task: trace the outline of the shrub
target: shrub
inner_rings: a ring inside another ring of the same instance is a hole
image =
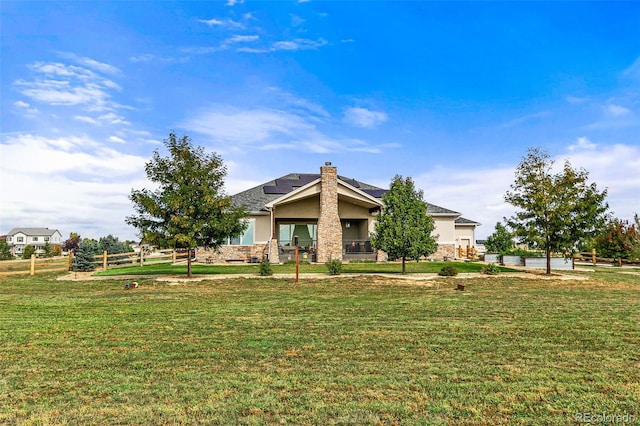
[[[23,251],[22,258],[25,259],[29,259],[31,256],[32,255],[36,253],[36,249],[35,247],[31,245],[26,245]]]
[[[491,264],[482,268],[482,272],[483,274],[492,275],[496,275],[500,273],[500,268],[496,265],[493,263],[491,263]]]
[[[337,259],[332,259],[325,263],[327,267],[330,275],[340,275],[342,271],[342,265],[343,267],[341,260]]]
[[[439,272],[440,277],[441,276],[456,276],[458,273],[457,269],[452,265],[445,265],[447,266],[443,266]]]
[[[267,259],[263,259],[260,263],[259,268],[259,275],[262,276],[269,276],[273,275],[271,264]]]

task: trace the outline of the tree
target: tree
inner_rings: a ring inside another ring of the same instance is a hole
[[[23,251],[22,257],[23,259],[27,259],[31,258],[32,255],[36,253],[36,248],[32,245],[26,245]]]
[[[8,243],[4,240],[0,240],[0,260],[9,260],[14,259],[14,257],[11,252]]]
[[[488,252],[493,253],[504,254],[514,247],[514,245],[511,234],[505,226],[498,222],[495,227],[495,232],[486,238],[485,246]]]
[[[411,178],[402,179],[402,176],[396,175],[390,184],[390,190],[385,193],[382,198],[384,206],[378,214],[374,232],[371,237],[373,247],[384,251],[390,256],[402,259],[402,274],[406,273],[405,262],[407,257],[417,260],[422,256],[426,256],[437,251],[436,237],[431,235],[435,227],[433,218],[427,214],[427,205],[423,200],[423,191],[415,189],[414,184]]]
[[[126,243],[119,241],[118,237],[113,237],[112,235],[108,235],[108,236],[100,238],[98,242],[98,246],[101,251],[106,251],[110,254],[127,253],[133,251],[130,246]]]
[[[599,191],[595,183],[587,184],[588,172],[582,169],[574,170],[567,160],[561,172],[553,173],[552,169],[554,162],[547,153],[536,148],[530,148],[516,169],[515,181],[505,195],[505,200],[519,210],[507,222],[508,226],[515,231],[516,237],[522,242],[544,251],[546,255],[546,273],[551,274],[550,262],[551,253],[562,253],[568,255],[574,253],[579,245],[595,235],[605,222],[608,205],[605,201],[607,190]]]
[[[216,154],[206,154],[202,147],[194,147],[189,136],[178,137],[172,132],[164,143],[169,152],[169,157],[161,157],[158,151],[154,151],[153,157],[145,166],[147,178],[159,187],[153,191],[148,189],[132,190],[130,197],[137,214],[126,218],[127,223],[139,229],[144,242],[164,247],[194,249],[197,245],[217,249],[230,237],[241,234],[247,228],[247,223],[242,220],[247,214],[244,208],[233,205],[231,197],[226,195],[223,190],[226,169],[220,156]],[[188,256],[188,276],[191,276],[191,256]]]
[[[62,248],[64,251],[71,252],[75,252],[81,240],[80,234],[72,232],[70,235],[69,239],[68,239],[62,244]]]
[[[636,214],[635,219],[635,223],[631,223],[627,220],[623,220],[616,218],[611,219],[600,233],[594,238],[594,247],[599,254],[603,257],[618,259],[634,259],[639,256],[640,250],[640,229],[636,225],[638,221],[638,217]]]
[[[72,261],[72,267],[73,271],[93,271],[96,267],[95,256],[100,253],[100,249],[97,243],[93,240],[86,239],[79,243],[75,251],[75,255]]]

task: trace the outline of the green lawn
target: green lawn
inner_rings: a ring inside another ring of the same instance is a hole
[[[156,275],[161,274],[178,275],[187,273],[187,264],[174,265],[165,263],[140,266],[132,266],[120,267],[97,272],[96,276],[141,275]],[[406,262],[406,273],[438,273],[444,265],[454,265],[460,273],[479,272],[487,265],[475,262],[426,262]],[[192,264],[192,273],[197,275],[208,274],[258,274],[260,265],[254,264],[222,265],[212,265]],[[344,263],[342,273],[401,273],[401,262],[390,262],[388,263]],[[300,263],[299,268],[299,274],[312,273],[328,273],[327,265],[312,263]],[[272,265],[273,273],[295,273],[295,264],[291,263]],[[500,267],[501,271],[515,271],[509,268]]]
[[[0,285],[0,424],[155,424],[403,424],[489,425],[498,424],[561,425],[579,423],[577,414],[618,416],[640,425],[640,275],[611,271],[573,274],[591,276],[587,282],[500,277],[465,279],[466,291],[454,291],[458,279],[448,278],[422,282],[366,277],[292,281],[259,278],[165,283],[141,277],[139,289],[123,290],[123,279],[80,282],[56,281],[53,275],[2,278]]]

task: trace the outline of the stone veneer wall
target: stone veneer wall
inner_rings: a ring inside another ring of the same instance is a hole
[[[225,263],[227,261],[241,260],[248,263],[252,257],[257,258],[258,262],[265,258],[268,252],[268,244],[256,244],[251,246],[237,246],[233,245],[229,246],[221,246],[217,251],[211,249],[199,248],[197,254],[199,262]]]
[[[438,244],[436,253],[433,254],[427,257],[435,258],[439,258],[441,259],[445,257],[452,259],[455,257],[455,248],[454,244]]]
[[[321,178],[320,211],[317,232],[317,262],[322,263],[329,261],[331,259],[342,259],[342,230],[338,210],[338,195],[337,168],[331,166],[331,163],[325,163],[325,166],[321,167]]]

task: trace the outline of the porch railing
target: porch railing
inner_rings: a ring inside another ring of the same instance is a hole
[[[343,240],[343,248],[345,254],[353,254],[364,253],[368,254],[376,252],[375,251],[372,246],[370,240],[366,239],[354,239],[350,240]]]

